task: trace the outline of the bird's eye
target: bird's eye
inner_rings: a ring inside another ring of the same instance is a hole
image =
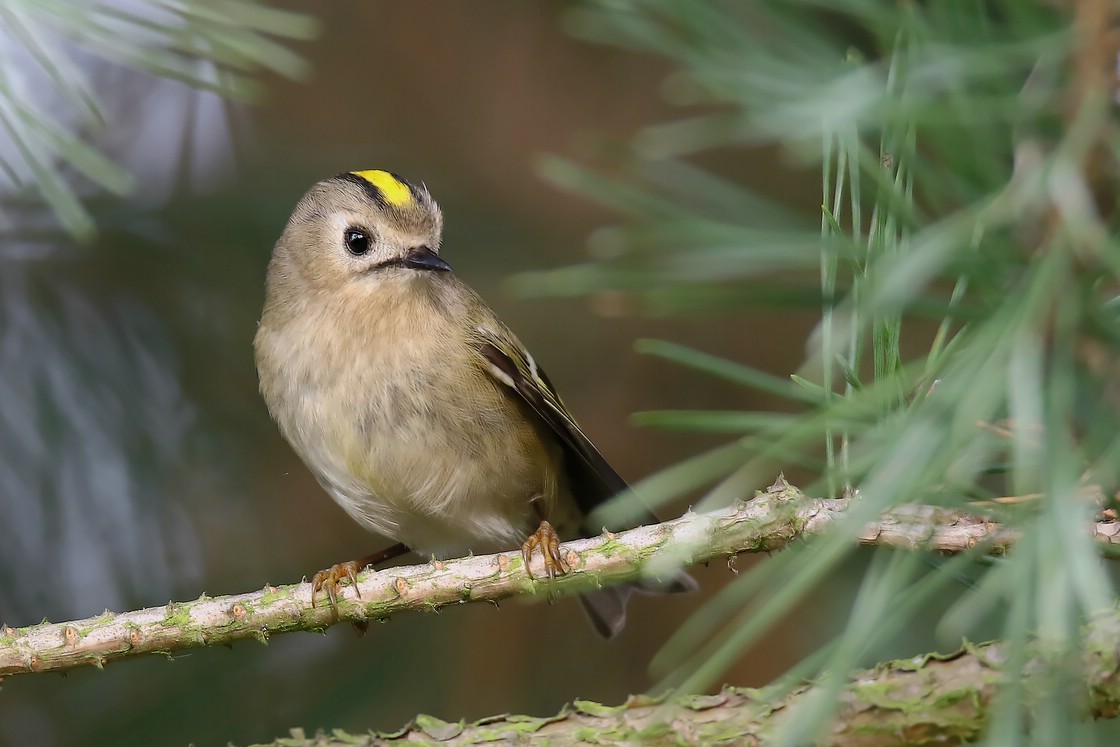
[[[370,249],[372,245],[372,240],[369,234],[365,230],[354,228],[349,228],[344,233],[344,241],[348,251],[353,255],[358,256],[366,254]]]

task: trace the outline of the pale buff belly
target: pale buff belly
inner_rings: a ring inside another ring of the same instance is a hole
[[[481,425],[479,419],[464,416],[451,428],[448,423],[418,418],[362,434],[359,447],[351,450],[344,466],[333,459],[315,474],[334,499],[361,525],[401,542],[419,553],[441,556],[515,548],[539,522],[533,502],[538,502],[540,511],[548,513],[556,497],[556,476],[534,433],[529,430],[500,433]]]
[[[277,418],[290,442],[329,494],[359,523],[420,553],[441,556],[515,548],[536,527],[541,515],[554,515],[559,491],[559,447],[541,432],[514,397],[469,358],[473,351],[461,351],[461,365],[473,372],[472,385],[463,389],[461,375],[453,381],[416,365],[429,357],[425,350],[412,357],[399,349],[390,357],[363,356],[349,361],[350,370],[327,380],[312,369],[301,373],[289,366],[290,386],[297,388],[299,405]]]

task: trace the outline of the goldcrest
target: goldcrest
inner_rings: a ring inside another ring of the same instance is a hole
[[[339,584],[369,563],[406,550],[438,557],[522,547],[528,569],[531,552],[541,550],[548,575],[567,572],[559,540],[597,534],[600,528],[582,525],[584,517],[596,506],[628,487],[581,430],[532,356],[479,296],[456,277],[440,254],[442,215],[428,191],[386,171],[372,170],[341,174],[318,182],[300,199],[274,249],[267,273],[265,303],[254,345],[261,392],[281,432],[327,492],[359,525],[402,544],[383,553],[334,566],[315,575],[314,590],[326,589],[333,604]],[[580,596],[598,632],[609,637],[622,629],[629,586],[587,592]],[[690,588],[693,580],[682,574],[669,585]]]

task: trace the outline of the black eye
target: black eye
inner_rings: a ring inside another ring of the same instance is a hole
[[[344,232],[344,241],[347,248],[350,253],[356,256],[360,256],[366,254],[370,249],[372,244],[372,240],[369,234],[362,229],[350,228]]]

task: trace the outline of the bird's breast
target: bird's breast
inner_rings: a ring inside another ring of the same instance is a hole
[[[258,366],[262,368],[262,391],[285,436],[329,493],[361,524],[424,552],[482,551],[518,542],[533,525],[532,499],[553,504],[557,491],[559,448],[550,442],[520,404],[482,368],[481,359],[451,320],[415,311],[395,318],[400,328],[384,317],[350,316],[355,323],[331,335],[326,328],[339,314],[307,315],[275,330],[262,323],[258,343]],[[265,387],[265,366],[279,384]]]

